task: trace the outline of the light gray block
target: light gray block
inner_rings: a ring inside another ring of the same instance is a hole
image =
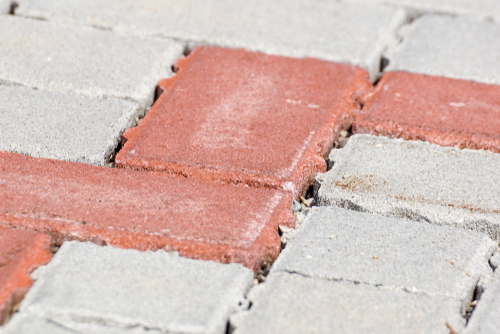
[[[51,320],[71,328],[74,322],[98,324],[102,326],[125,328],[141,327],[171,333],[225,333],[228,317],[244,299],[244,295],[253,283],[254,273],[238,264],[225,265],[209,261],[192,260],[179,257],[176,253],[156,252],[143,252],[98,246],[91,243],[65,242],[51,262],[34,273],[35,283],[25,297],[20,306],[20,312]]]
[[[500,271],[495,272],[495,277],[482,295],[475,308],[464,332],[464,334],[483,334],[498,333],[500,329]]]
[[[492,272],[488,262],[491,255],[496,249],[496,244],[483,234],[467,231],[463,231],[444,226],[438,226],[331,207],[313,208],[273,266],[272,272],[283,272],[298,273],[306,276],[362,283],[376,286],[380,285],[417,293],[450,297],[461,301],[465,309],[472,298],[476,284],[480,277]]]
[[[253,1],[239,0],[155,0],[146,2],[138,0],[110,0],[100,1],[74,0],[70,2],[63,0],[23,0],[16,11],[17,15],[39,17],[52,21],[69,22],[88,25],[95,25],[129,33],[164,36],[189,41],[191,45],[208,44],[229,47],[239,47],[261,52],[296,57],[311,57],[363,66],[369,70],[373,79],[380,67],[380,57],[385,48],[394,41],[394,31],[407,20],[404,10],[391,7],[353,4],[347,4],[336,1],[300,0],[257,0]]]
[[[490,264],[493,270],[496,270],[500,265],[500,252],[496,252],[490,259]]]
[[[392,51],[387,53],[390,63],[386,70],[391,71],[399,70],[418,73],[464,79],[493,84],[500,84],[500,63],[499,59],[500,49],[500,24],[461,17],[450,17],[434,15],[426,15],[400,30],[403,40],[401,44]],[[498,1],[496,7],[500,8]]]
[[[447,323],[457,330],[463,328],[465,321],[459,314],[460,305],[456,300],[444,297],[420,295],[397,290],[377,288],[370,285],[331,281],[306,277],[301,275],[284,273],[273,273],[268,276],[266,282],[252,289],[248,297],[252,302],[252,306],[248,312],[241,312],[231,317],[231,325],[236,328],[234,334],[249,333],[316,333],[416,333],[437,333],[450,334]]]
[[[439,146],[420,141],[409,141],[364,135],[353,135],[343,150],[338,150],[332,157],[335,162],[333,168],[325,174],[318,174],[316,179],[320,187],[317,195],[319,206],[333,205],[360,211],[364,211],[441,225],[448,225],[486,233],[494,240],[500,240],[500,154],[479,150],[460,149]]]
[[[10,0],[0,0],[0,14],[7,14],[9,13],[11,9],[11,5],[12,1]]]
[[[134,123],[135,117],[142,112],[137,103],[122,99],[110,98],[98,98],[66,93],[48,92],[20,86],[10,86],[0,84],[0,151],[6,151],[39,157],[87,163],[98,165],[104,165],[108,157],[112,155],[118,143],[119,137],[122,132]]]
[[[108,96],[128,99],[138,102],[143,109],[152,104],[158,80],[171,76],[171,66],[182,55],[184,44],[170,40],[122,35],[109,31],[83,27],[79,28],[60,25],[43,21],[12,16],[2,16],[0,22],[0,82],[9,82],[53,92],[70,92],[99,97]]]

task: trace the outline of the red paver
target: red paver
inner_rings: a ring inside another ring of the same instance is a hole
[[[68,239],[89,240],[97,243],[142,250],[154,250],[158,249],[175,250],[186,257],[224,262],[237,262],[255,270],[265,262],[271,263],[279,254],[280,244],[278,224],[293,227],[295,223],[291,210],[291,194],[281,191],[192,179],[171,175],[95,167],[90,165],[26,157],[20,155],[0,152],[0,193],[5,197],[0,203],[0,224],[25,228],[50,234],[57,245]]]
[[[45,235],[32,232],[12,229],[0,226],[0,325],[6,322],[24,296],[33,282],[29,274],[39,266],[49,262],[51,258],[50,245],[50,238]]]
[[[359,108],[356,97],[371,87],[366,70],[360,68],[312,59],[297,59],[259,54],[243,50],[236,50],[213,47],[196,48],[188,57],[178,62],[178,71],[175,77],[161,82],[159,88],[163,93],[138,127],[130,130],[125,134],[127,142],[116,158],[117,167],[167,172],[207,180],[218,180],[286,190],[296,195],[312,182],[315,174],[327,168],[323,157],[331,148],[339,130],[350,126]]]
[[[409,140],[423,140],[444,146],[452,146],[461,148],[484,149],[500,153],[500,85],[484,84],[469,81],[402,72],[389,72],[384,76],[374,92],[364,97],[365,106],[360,115],[353,126],[353,133],[365,133],[403,138]]]

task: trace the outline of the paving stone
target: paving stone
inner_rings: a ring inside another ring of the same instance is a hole
[[[10,12],[11,8],[11,2],[13,1],[7,0],[0,0],[0,14],[8,14]]]
[[[425,140],[439,145],[475,149],[485,149],[500,153],[500,85],[483,84],[470,81],[423,75],[404,72],[388,72],[382,79],[377,86],[376,90],[365,99],[364,108],[353,126],[353,133],[367,133],[402,138],[409,140]]]
[[[500,252],[497,251],[490,259],[490,265],[492,266],[493,270],[496,270],[500,265]]]
[[[68,239],[92,241],[96,243],[143,250],[165,249],[178,251],[181,255],[193,258],[214,260],[220,262],[237,262],[256,270],[264,264],[273,262],[280,250],[279,225],[294,226],[294,220],[291,210],[292,200],[289,194],[276,190],[252,188],[244,185],[231,185],[159,174],[95,167],[90,165],[20,156],[16,154],[0,152],[0,191],[4,198],[0,203],[0,224],[44,232],[52,236],[57,245]]]
[[[120,138],[120,134],[133,124],[135,118],[142,112],[137,103],[122,99],[110,98],[99,98],[69,93],[48,92],[20,86],[0,85],[0,151],[14,152],[32,156],[88,163],[96,165],[105,165],[107,161],[113,154]]]
[[[164,92],[138,127],[129,130],[125,135],[128,141],[116,157],[117,167],[169,172],[202,179],[227,181],[287,190],[296,195],[305,190],[305,186],[313,183],[315,172],[327,170],[324,158],[341,128],[349,127],[359,107],[355,99],[361,92],[371,88],[366,71],[358,67],[343,65],[311,59],[298,59],[263,55],[240,49],[236,50],[213,47],[201,47],[178,63],[179,70],[174,78],[162,81],[160,85]]]
[[[463,328],[465,321],[459,314],[460,305],[456,300],[445,297],[410,293],[400,290],[384,289],[364,284],[357,284],[310,278],[297,274],[275,273],[269,275],[264,283],[251,290],[248,297],[253,302],[249,312],[241,312],[231,317],[231,324],[235,329],[234,333],[402,333],[450,333],[446,323],[456,330]]]
[[[386,71],[397,71],[397,70],[469,80],[485,83],[500,84],[500,68],[497,56],[500,52],[500,24],[487,21],[483,21],[461,17],[456,18],[429,14],[416,20],[411,24],[402,28],[400,32],[403,41],[400,46],[386,53],[390,61]],[[497,2],[496,9],[500,8]]]
[[[160,79],[168,77],[172,74],[170,68],[183,53],[183,44],[165,39],[156,39],[134,36],[121,35],[113,32],[92,28],[79,28],[59,25],[39,20],[21,18],[14,16],[3,16],[0,22],[0,56],[3,60],[0,66],[0,81],[8,82],[49,91],[62,92],[69,92],[101,97],[106,96],[130,99],[137,102],[144,108],[149,107],[153,102],[156,85]]]
[[[95,2],[77,0],[69,2],[62,0],[22,0],[16,11],[17,15],[42,18],[48,20],[98,26],[116,31],[124,31],[128,33],[165,36],[188,41],[193,45],[206,44],[247,49],[261,52],[294,57],[311,57],[363,66],[369,70],[374,80],[380,66],[380,57],[385,48],[394,41],[394,31],[407,19],[404,10],[391,7],[353,4],[331,1],[282,0],[275,1],[215,0],[190,0],[186,1],[170,0],[157,0],[145,2],[137,0],[110,0]]]
[[[271,271],[298,273],[306,276],[393,287],[408,291],[430,295],[440,295],[457,299],[463,303],[464,312],[473,296],[476,284],[480,277],[492,271],[487,260],[496,249],[496,243],[482,234],[474,232],[457,230],[446,226],[438,226],[337,208],[326,207],[324,208],[313,208],[274,265]]]
[[[16,308],[33,282],[29,275],[38,265],[44,264],[52,259],[49,249],[51,239],[44,235],[28,231],[16,230],[0,226],[0,325],[5,322]]]
[[[390,216],[399,217],[440,225],[448,225],[486,233],[494,240],[500,240],[500,197],[498,193],[500,186],[500,154],[484,151],[462,150],[416,141],[409,141],[364,135],[353,135],[349,140],[344,149],[331,151],[330,160],[334,160],[334,166],[328,173],[315,176],[320,187],[317,193],[319,206],[331,205]]]
[[[475,308],[464,332],[464,334],[481,334],[498,333],[500,326],[500,300],[498,297],[500,294],[500,271],[496,270],[494,277],[489,286],[487,286],[486,290],[482,295]]]
[[[133,328],[138,327],[171,333],[225,333],[228,317],[244,300],[244,295],[253,284],[254,275],[252,271],[236,264],[225,265],[209,261],[201,261],[182,258],[175,253],[167,253],[161,250],[156,252],[143,252],[98,246],[92,243],[66,242],[48,265],[39,272],[34,273],[35,283],[20,305],[20,312],[51,320],[64,326],[71,327],[80,322],[103,326],[122,328]]]

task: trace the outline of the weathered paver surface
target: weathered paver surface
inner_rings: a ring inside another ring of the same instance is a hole
[[[382,135],[401,138],[408,140],[425,140],[439,145],[473,149],[485,149],[500,153],[500,85],[478,83],[465,80],[440,77],[396,71],[385,74],[374,92],[367,94],[364,99],[364,108],[353,126],[353,133],[364,133]]]
[[[142,250],[157,249],[175,250],[188,257],[226,262],[237,262],[255,270],[265,263],[272,263],[279,253],[280,243],[277,225],[282,224],[294,227],[290,195],[276,190],[251,188],[244,185],[229,185],[160,174],[95,167],[90,165],[25,157],[16,154],[0,153],[0,191],[5,198],[0,203],[0,224],[31,229],[50,234],[57,245],[68,239],[89,240],[98,243]]]
[[[16,309],[18,304],[33,282],[29,275],[37,266],[47,263],[51,258],[51,254],[49,250],[50,242],[50,238],[44,235],[32,232],[16,230],[0,226],[0,325],[7,321],[11,314]]]
[[[440,225],[448,225],[486,233],[494,240],[500,239],[500,198],[498,194],[500,187],[500,172],[497,167],[500,163],[500,155],[487,151],[462,150],[416,141],[408,141],[365,135],[354,135],[349,140],[344,149],[331,151],[330,160],[334,161],[334,166],[329,172],[315,176],[320,185],[318,192],[318,203],[323,206],[330,205],[414,220]]]
[[[463,17],[456,18],[447,16],[429,14],[415,20],[412,24],[402,28],[399,32],[402,36],[402,44],[388,53],[389,63],[386,71],[405,71],[424,74],[442,76],[460,79],[465,79],[483,83],[500,84],[500,66],[496,55],[500,54],[500,23],[470,19]],[[500,8],[497,2],[496,9]]]
[[[213,262],[185,259],[174,253],[158,252],[143,252],[104,247],[90,243],[66,242],[47,266],[34,273],[36,281],[20,306],[20,315],[27,314],[39,319],[47,319],[68,328],[75,326],[75,330],[88,325],[105,329],[106,327],[150,329],[170,333],[225,333],[228,316],[244,301],[244,295],[253,283],[253,271],[236,264],[225,265]],[[15,332],[16,328],[11,328],[10,332]],[[24,326],[18,322],[13,325]]]
[[[297,196],[311,182],[318,171],[326,171],[326,165],[323,155],[327,154],[340,130],[350,125],[359,108],[355,98],[371,87],[366,71],[361,68],[310,59],[296,59],[258,54],[246,51],[211,47],[197,48],[189,57],[179,62],[176,77],[161,82],[160,86],[164,91],[152,109],[136,128],[129,130],[125,135],[128,141],[116,157],[117,167],[167,172],[209,180],[220,180],[286,190]]]

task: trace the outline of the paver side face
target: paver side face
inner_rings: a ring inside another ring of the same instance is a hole
[[[176,250],[188,257],[226,262],[237,262],[256,270],[265,262],[272,263],[279,253],[280,242],[277,230],[279,224],[294,226],[290,195],[280,191],[252,188],[242,185],[229,185],[158,174],[95,167],[89,165],[24,157],[16,154],[0,153],[0,192],[5,194],[5,200],[0,202],[0,221],[5,225],[21,226],[50,234],[59,244],[68,239],[89,240],[97,243],[115,245],[123,248]]]
[[[494,277],[490,283],[486,288],[486,291],[482,294],[480,299],[469,321],[466,329],[463,333],[468,334],[479,334],[496,333],[500,327],[500,298],[499,300],[500,293],[500,270],[496,269]]]
[[[125,135],[128,141],[116,158],[117,166],[173,173],[209,180],[221,180],[292,191],[296,196],[306,185],[311,183],[316,172],[325,170],[326,166],[323,157],[331,147],[338,131],[351,123],[358,109],[356,98],[362,91],[370,88],[366,71],[356,67],[309,59],[296,59],[259,54],[246,51],[209,47],[197,48],[188,58],[178,63],[179,71],[175,77],[160,83],[164,93],[138,127],[131,130]]]
[[[315,177],[321,185],[318,194],[319,205],[333,205],[360,211],[365,211],[441,225],[449,225],[486,233],[494,240],[500,240],[500,199],[497,192],[500,187],[500,154],[481,150],[462,150],[416,141],[408,141],[365,135],[354,135],[349,140],[345,148],[340,150],[335,150],[333,168],[327,173]]]
[[[51,258],[51,254],[49,250],[50,242],[50,238],[44,235],[28,231],[16,230],[0,226],[0,324],[4,323],[15,309],[33,282],[29,275],[38,266],[47,263]]]
[[[366,96],[363,110],[353,126],[353,132],[383,135],[411,140],[425,140],[439,145],[473,149],[485,149],[500,153],[500,85],[483,84],[469,81],[401,72],[388,72],[382,79],[373,93]]]

